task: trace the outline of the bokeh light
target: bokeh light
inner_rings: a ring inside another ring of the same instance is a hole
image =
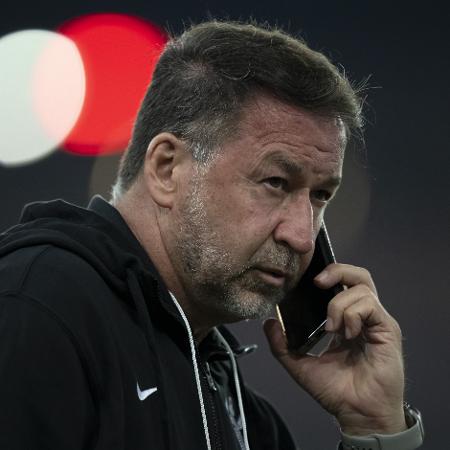
[[[0,163],[9,166],[23,165],[39,159],[49,154],[62,142],[76,122],[84,102],[85,82],[83,62],[75,44],[69,39],[57,33],[43,30],[23,30],[6,35],[0,39],[0,134],[1,138],[0,151]]]
[[[75,18],[61,26],[58,31],[75,42],[82,56],[86,77],[86,96],[82,111],[76,124],[63,143],[63,148],[71,152],[86,155],[108,154],[124,150],[130,137],[134,120],[141,101],[149,84],[154,67],[167,40],[166,35],[156,26],[142,19],[120,14],[94,14]]]

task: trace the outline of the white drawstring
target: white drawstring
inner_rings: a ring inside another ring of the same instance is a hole
[[[191,328],[188,320],[183,310],[176,299],[170,291],[169,292],[173,301],[184,321],[188,334],[191,353],[199,400],[203,422],[204,431],[208,450],[211,450],[211,446],[208,426],[202,391],[201,386],[196,354],[195,344]],[[234,354],[230,346],[226,340],[216,327],[217,335],[225,347],[230,358],[233,371],[233,375],[242,427],[245,450],[250,450],[248,440],[246,423],[240,386],[238,372]]]
[[[191,328],[187,318],[184,312],[179,304],[173,294],[169,291],[170,294],[173,301],[184,321],[188,334],[193,366],[194,370],[198,395],[199,399],[204,430],[207,447],[208,450],[211,450],[211,445],[210,441],[209,432],[205,408],[203,398],[198,367],[195,347],[194,340]]]
[[[239,411],[241,419],[243,435],[244,443],[246,450],[250,450],[248,440],[246,423],[241,392],[238,373],[234,353],[226,340],[219,331],[217,328],[216,330],[219,338],[226,348],[230,358],[233,370],[233,373],[236,391],[238,403]]]

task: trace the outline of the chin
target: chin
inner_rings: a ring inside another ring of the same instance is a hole
[[[249,293],[242,294],[237,297],[228,298],[228,299],[225,303],[226,314],[231,317],[233,322],[242,320],[253,319],[265,319],[269,317],[273,317],[275,313],[275,306],[278,302],[268,298],[260,294],[252,292],[247,292]]]

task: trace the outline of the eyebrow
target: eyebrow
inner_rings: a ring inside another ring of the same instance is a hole
[[[278,166],[282,170],[291,176],[300,175],[303,170],[303,166],[296,162],[291,159],[286,158],[280,155],[274,155],[267,161],[274,164]]]
[[[299,163],[283,156],[279,155],[274,155],[267,161],[275,164],[282,170],[292,177],[299,176],[303,170],[303,166]],[[321,184],[325,186],[336,187],[340,185],[342,180],[342,176],[332,176],[325,179]]]

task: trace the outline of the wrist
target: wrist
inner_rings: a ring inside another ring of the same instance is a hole
[[[343,450],[365,450],[369,449],[376,450],[412,450],[416,449],[422,445],[424,437],[424,431],[420,412],[416,409],[405,403],[404,408],[404,413],[408,427],[405,431],[387,434],[385,433],[372,433],[364,436],[352,435],[347,434],[341,431],[341,442]]]
[[[403,406],[401,406],[393,413],[388,415],[378,416],[367,416],[356,414],[349,415],[345,418],[339,418],[338,421],[341,431],[346,434],[357,436],[363,436],[371,434],[393,434],[401,432],[408,428],[405,417]]]

